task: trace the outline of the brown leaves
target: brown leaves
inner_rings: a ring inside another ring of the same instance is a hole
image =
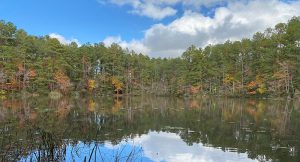
[[[59,70],[55,73],[54,78],[57,83],[58,87],[62,93],[67,93],[71,87],[71,83],[69,77],[67,75],[66,76],[62,70]]]

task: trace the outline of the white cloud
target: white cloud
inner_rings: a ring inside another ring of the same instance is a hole
[[[198,12],[187,10],[184,13],[181,17],[168,24],[156,24],[145,31],[144,38],[138,41],[134,39],[134,42],[144,48],[148,49],[150,56],[173,57],[181,55],[183,51],[191,45],[195,45],[199,47],[203,47],[209,44],[221,43],[229,39],[232,40],[238,40],[244,38],[250,38],[255,32],[262,31],[281,22],[286,22],[294,16],[300,16],[300,1],[293,1],[285,2],[278,0],[255,0],[247,1],[241,0],[239,1],[228,1],[226,6],[216,8],[213,10],[214,16],[210,17]],[[192,0],[180,1],[185,5],[196,3],[194,5],[209,5],[208,1],[200,1]],[[160,0],[156,2],[150,1],[156,4],[165,4],[169,3],[171,6],[179,2],[176,0]],[[138,5],[142,1],[137,0],[133,1]],[[213,0],[214,3],[223,2],[220,0]],[[123,1],[123,3],[134,2],[131,0]]]
[[[184,7],[189,7],[198,8],[202,6],[210,7],[210,6],[224,2],[226,1],[224,0],[99,0],[97,1],[101,4],[105,4],[109,3],[119,5],[119,6],[128,5],[132,7],[132,9],[130,12],[141,16],[145,16],[153,19],[160,20],[170,16],[176,15],[177,11],[174,6],[179,4],[180,5]]]
[[[143,16],[149,17],[155,19],[160,20],[166,17],[171,16],[176,14],[177,12],[176,10],[170,7],[162,7],[155,5],[151,3],[148,3],[140,5],[130,12],[132,13]]]
[[[217,4],[223,4],[230,1],[231,0],[184,0],[182,1],[183,5],[188,6],[193,6],[197,8],[199,8],[201,6],[210,7]]]
[[[176,10],[170,6],[164,6],[165,2],[161,2],[160,4],[156,3],[159,1],[149,1],[131,0],[111,0],[108,2],[122,6],[125,5],[130,5],[132,8],[133,9],[129,12],[135,14],[142,16],[144,16],[155,19],[160,20],[166,17],[175,15],[177,12],[177,10]],[[171,3],[166,3],[169,4]],[[178,0],[174,0],[176,1]]]
[[[104,45],[107,47],[111,46],[114,43],[118,44],[124,49],[133,50],[138,53],[146,54],[150,52],[150,51],[142,42],[135,40],[133,40],[129,42],[122,40],[123,39],[119,36],[115,37],[114,36],[110,36],[103,40]]]
[[[73,38],[71,39],[67,39],[63,36],[59,34],[55,33],[52,33],[48,35],[50,36],[48,37],[52,38],[56,38],[61,44],[68,45],[72,43],[73,42],[74,42],[79,46],[81,46],[81,44],[78,40]]]

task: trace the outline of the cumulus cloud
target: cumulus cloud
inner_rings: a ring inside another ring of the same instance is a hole
[[[72,43],[73,42],[75,42],[79,47],[81,44],[78,40],[73,38],[69,39],[67,39],[63,36],[59,34],[55,33],[52,33],[48,35],[50,36],[48,37],[52,38],[56,38],[61,44],[68,45]]]
[[[242,0],[238,1],[226,1],[227,5],[219,7],[213,9],[214,16],[212,17],[207,16],[203,13],[187,9],[181,17],[168,24],[155,24],[145,31],[144,39],[138,40],[134,40],[135,44],[147,49],[149,55],[155,57],[161,56],[162,57],[176,57],[181,55],[189,46],[194,45],[201,47],[211,44],[222,43],[227,40],[239,40],[243,38],[249,38],[256,32],[262,31],[281,22],[286,22],[294,16],[300,16],[300,1],[290,1],[286,2],[279,0]],[[196,4],[193,5],[209,5],[209,1],[199,1],[188,0],[179,2],[188,5]],[[160,3],[165,4],[169,3],[172,7],[173,4],[180,3],[176,0],[159,0],[152,3]],[[212,2],[216,3],[225,2],[220,0],[213,0]],[[134,2],[130,0],[122,1],[123,3]],[[119,41],[125,45],[131,44],[123,41]],[[136,0],[135,3],[139,4],[142,1]],[[119,0],[115,0],[116,3]]]
[[[153,4],[149,3],[144,4],[140,5],[130,12],[136,14],[143,16],[150,17],[154,19],[158,19],[159,20],[169,16],[175,15],[177,12],[176,10],[170,7],[163,7],[157,6]]]
[[[138,53],[146,54],[150,52],[150,51],[141,41],[133,40],[129,42],[122,40],[123,39],[119,36],[115,37],[114,36],[111,36],[107,37],[107,38],[103,40],[104,45],[107,47],[111,46],[114,43],[118,44],[124,49],[132,50]]]

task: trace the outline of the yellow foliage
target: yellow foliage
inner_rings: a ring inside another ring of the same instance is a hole
[[[224,79],[224,83],[228,84],[233,82],[235,80],[234,77],[229,74],[226,74]]]
[[[95,80],[90,79],[89,81],[88,79],[88,87],[89,91],[93,91],[96,87]]]
[[[267,90],[267,89],[265,85],[266,84],[262,84],[258,86],[260,87],[256,90],[261,94],[264,94]]]
[[[263,84],[264,83],[264,79],[261,75],[257,75],[256,78],[256,82],[259,84]]]
[[[2,90],[0,90],[0,100],[4,100],[7,99],[6,94],[7,94],[6,91]]]
[[[2,95],[6,95],[8,93],[4,90],[0,90],[0,97]]]
[[[5,96],[0,96],[0,100],[4,100],[8,98]]]
[[[115,88],[115,90],[121,90],[123,88],[123,84],[118,78],[114,77],[112,77],[112,84]]]

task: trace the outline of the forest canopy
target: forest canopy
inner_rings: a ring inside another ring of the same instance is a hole
[[[243,39],[239,41],[227,41],[222,44],[211,45],[201,48],[192,45],[179,58],[154,58],[121,48],[117,43],[107,47],[102,43],[86,44],[79,46],[74,42],[67,45],[61,44],[57,39],[46,36],[36,36],[30,35],[10,22],[0,21],[0,94],[5,94],[13,92],[47,93],[56,91],[66,95],[74,91],[101,95],[108,94],[127,94],[138,95],[144,93],[149,93],[159,95],[192,95],[201,94],[254,96],[277,95],[293,96],[300,91],[300,17],[295,17],[286,23],[280,23],[273,27],[257,33],[250,39]]]

